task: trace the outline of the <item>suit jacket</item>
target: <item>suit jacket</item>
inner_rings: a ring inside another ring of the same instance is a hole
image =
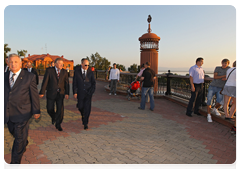
[[[57,96],[58,88],[60,93],[64,98],[64,95],[69,95],[69,83],[67,71],[65,69],[61,69],[59,77],[59,79],[58,80],[57,75],[55,67],[50,67],[48,68],[47,68],[44,76],[41,89],[39,93],[40,94],[45,94],[45,90],[47,90],[47,94],[46,97],[50,99],[55,99]]]
[[[72,86],[73,92],[73,94],[77,94],[77,96],[78,100],[82,100],[87,95],[91,95],[95,92],[96,84],[95,80],[94,75],[90,68],[87,70],[87,74],[85,80],[83,78],[81,66],[77,67],[76,66],[74,73]]]
[[[27,120],[30,119],[33,114],[40,114],[40,108],[39,97],[37,88],[35,75],[25,70],[21,70],[21,71],[11,90],[9,82],[9,77],[10,71],[6,72],[4,75],[4,123],[6,123],[10,120],[13,122],[22,122]]]
[[[36,83],[38,86],[39,80],[37,70],[34,68],[32,68],[31,71],[31,73],[35,74],[36,78]],[[25,68],[23,69],[28,71],[28,68]]]
[[[7,65],[5,65],[4,68],[4,72],[5,72]],[[8,72],[9,70],[9,66],[7,70]]]

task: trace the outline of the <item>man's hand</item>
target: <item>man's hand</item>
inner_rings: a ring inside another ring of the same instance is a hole
[[[37,119],[40,117],[40,114],[34,114],[34,118]]]
[[[42,94],[40,94],[39,97],[41,98],[45,95]]]
[[[77,99],[77,94],[74,94],[74,98]]]
[[[193,86],[191,86],[191,91],[194,92],[195,92],[195,87]]]
[[[68,99],[69,97],[69,95],[65,95],[65,99]]]

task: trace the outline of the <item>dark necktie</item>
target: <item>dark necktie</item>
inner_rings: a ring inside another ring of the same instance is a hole
[[[10,79],[10,87],[12,88],[14,84],[14,78],[16,74],[12,74],[12,77]]]
[[[84,69],[83,76],[84,81],[85,79],[85,71]]]

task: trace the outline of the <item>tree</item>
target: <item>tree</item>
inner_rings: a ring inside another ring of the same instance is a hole
[[[124,65],[120,64],[116,64],[116,66],[119,70],[120,67],[122,71],[126,71],[126,69]]]
[[[130,68],[129,66],[128,71],[132,72],[133,73],[137,73],[138,72],[138,68],[137,64],[132,64],[134,65],[130,65]]]
[[[6,65],[5,60],[6,56],[7,58],[7,53],[11,51],[11,48],[7,47],[8,45],[9,44],[4,44],[4,65]]]
[[[91,54],[91,55],[89,58],[88,56],[86,57],[89,61],[89,63],[90,67],[94,67],[96,71],[97,70],[106,70],[109,66],[111,63],[104,57],[103,59],[97,51],[95,54]]]
[[[24,58],[27,52],[27,50],[21,50],[19,51],[17,50],[18,55],[20,56],[24,56]]]

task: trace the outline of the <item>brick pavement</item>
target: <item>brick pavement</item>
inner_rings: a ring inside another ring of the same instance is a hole
[[[148,110],[149,104],[148,102],[145,110],[138,110],[139,100],[134,100],[128,101],[124,95],[110,96],[104,89],[105,82],[101,82],[97,81],[97,88],[93,97],[92,108],[89,125],[89,130],[85,131],[82,126],[80,113],[76,108],[76,101],[72,97],[68,100],[64,100],[65,110],[64,120],[62,124],[63,131],[59,132],[51,123],[51,120],[46,111],[46,99],[40,99],[41,111],[42,113],[40,121],[31,120],[29,134],[29,144],[22,160],[22,164],[231,164],[235,162],[236,158],[236,137],[231,134],[229,128],[216,122],[208,123],[204,117],[195,115],[191,118],[185,115],[185,108],[173,102],[163,99],[155,99],[156,108],[153,112]],[[5,125],[4,130],[4,157],[6,162],[10,163],[11,150],[13,139]]]

